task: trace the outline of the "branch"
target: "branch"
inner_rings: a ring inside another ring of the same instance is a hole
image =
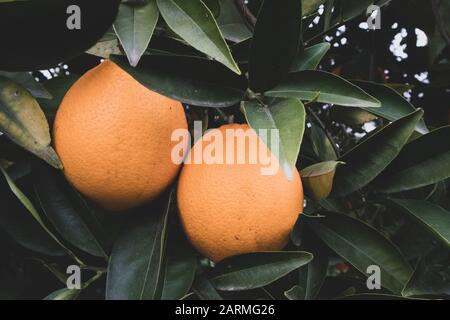
[[[254,28],[257,20],[256,18],[250,10],[245,3],[245,0],[236,0],[234,1],[237,8],[240,12],[245,21],[252,31]]]

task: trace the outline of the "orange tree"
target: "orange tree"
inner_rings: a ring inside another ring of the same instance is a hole
[[[432,110],[417,108],[402,96],[412,86],[390,82],[381,66],[374,64],[372,53],[362,52],[352,63],[334,65],[337,57],[329,43],[335,35],[364,21],[367,6],[377,4],[383,13],[394,7],[401,21],[411,21],[419,11],[426,21],[420,27],[431,33],[428,58],[444,88],[448,63],[449,27],[445,1],[432,1],[425,5],[419,1],[288,0],[284,1],[178,0],[102,1],[5,0],[0,2],[0,33],[2,41],[0,56],[0,138],[1,159],[0,266],[0,298],[95,299],[251,299],[382,298],[443,297],[450,293],[449,272],[450,206],[447,188],[450,175],[450,128],[436,123]],[[61,161],[52,146],[50,130],[60,103],[70,87],[85,72],[100,62],[100,57],[108,58],[148,89],[183,103],[190,129],[195,120],[203,120],[203,131],[228,123],[246,123],[254,129],[278,129],[281,142],[279,161],[286,173],[295,168],[300,171],[305,192],[305,205],[282,252],[252,252],[227,258],[215,264],[192,247],[181,226],[174,194],[177,181],[157,198],[140,207],[113,214],[100,208],[75,190],[63,175]],[[81,269],[82,282],[79,288],[67,288],[66,283],[73,281],[73,264]],[[67,9],[73,2],[81,11],[81,28],[77,29],[77,8]],[[420,7],[414,13],[400,11],[412,4]],[[346,80],[339,75],[347,75],[360,80]],[[367,31],[363,37],[371,38],[374,31]],[[375,130],[367,133],[367,123]]]

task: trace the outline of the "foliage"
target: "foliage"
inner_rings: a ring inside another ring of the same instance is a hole
[[[280,160],[288,178],[296,166],[303,178],[306,195],[306,206],[295,227],[286,251],[254,253],[230,258],[216,265],[204,258],[190,246],[181,229],[173,196],[175,185],[158,199],[144,206],[119,215],[105,213],[75,191],[62,176],[59,160],[50,145],[49,129],[60,101],[71,85],[82,73],[69,67],[70,75],[60,74],[43,84],[34,80],[42,66],[64,69],[65,63],[72,67],[78,60],[85,71],[101,59],[85,53],[87,43],[78,38],[72,48],[27,60],[17,59],[0,73],[0,139],[1,160],[0,193],[4,209],[0,213],[0,283],[0,298],[91,299],[209,299],[269,298],[297,300],[323,298],[366,299],[427,297],[438,298],[450,296],[450,201],[449,192],[450,164],[449,126],[437,125],[428,112],[416,107],[402,96],[404,86],[377,77],[374,67],[366,77],[357,72],[348,72],[354,80],[343,79],[346,72],[321,63],[334,51],[323,38],[343,25],[356,25],[365,20],[366,7],[375,2],[387,13],[405,0],[379,1],[286,0],[251,1],[247,6],[244,1],[150,0],[111,2],[111,12],[119,11],[108,33],[100,32],[89,52],[104,57],[109,56],[139,82],[150,89],[184,102],[189,120],[208,119],[209,129],[230,121],[247,122],[252,128],[279,129],[282,147]],[[429,13],[423,27],[431,35],[427,67],[448,70],[450,20],[443,17],[443,1],[432,1],[424,12]],[[65,289],[66,267],[72,264],[82,266],[83,284],[80,290]],[[365,283],[370,265],[380,266],[382,290],[368,290]],[[368,123],[376,125],[377,129],[361,138],[354,133]],[[449,78],[436,71],[439,86],[448,88]],[[7,0],[0,3],[12,11],[21,1]],[[413,13],[402,12],[405,20],[415,20],[416,9]],[[33,11],[32,4],[20,8]],[[26,275],[23,266],[33,269]],[[31,283],[38,287],[29,293]]]

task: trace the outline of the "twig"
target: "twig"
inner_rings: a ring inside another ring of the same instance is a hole
[[[256,24],[257,19],[256,18],[250,10],[245,3],[245,0],[236,0],[234,1],[235,3],[237,8],[240,12],[246,23],[248,24],[249,28],[253,31],[254,28]]]

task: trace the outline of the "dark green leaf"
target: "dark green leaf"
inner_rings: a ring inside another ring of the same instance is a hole
[[[153,212],[143,212],[142,216],[136,218],[131,226],[127,228],[115,243],[112,251],[108,271],[106,293],[107,300],[149,300],[154,299],[157,292],[158,284],[161,278],[162,266],[166,240],[166,228],[168,215],[172,197],[170,194],[163,207]]]
[[[110,250],[106,234],[92,208],[90,208],[84,199],[70,186],[61,173],[53,169],[42,163],[36,163],[33,168],[33,180],[36,194],[43,210],[58,232],[69,242],[75,246],[93,255],[107,259]]]
[[[289,74],[281,83],[265,93],[265,95],[275,97],[295,97],[303,100],[334,104],[353,107],[380,107],[380,102],[376,99],[358,87],[344,79],[328,72],[320,71],[307,70]]]
[[[241,42],[246,40],[252,37],[252,33],[245,22],[237,8],[236,9],[235,1],[225,0],[219,0],[220,6],[220,14],[217,21],[225,39],[235,42]]]
[[[285,0],[281,6],[277,0],[265,0],[259,12],[251,46],[249,66],[249,76],[251,89],[257,92],[263,92],[275,86],[288,72],[298,52],[301,30],[301,1],[295,0]]]
[[[0,35],[3,50],[0,51],[0,70],[15,71],[26,71],[47,69],[53,67],[62,62],[78,56],[90,48],[108,31],[116,16],[120,0],[87,1],[59,0],[40,0],[38,1],[17,1],[13,3],[2,3],[0,11]],[[72,11],[67,13],[68,8],[75,3],[81,10],[81,29],[68,28],[65,21],[72,22],[74,16]]]
[[[394,90],[387,86],[365,81],[352,81],[352,82],[377,99],[381,102],[381,106],[378,108],[365,108],[363,109],[373,114],[391,121],[395,121],[415,111],[417,109],[399,94]],[[425,134],[429,132],[423,119],[421,119],[415,129],[418,133]]]
[[[197,258],[196,254],[193,250],[187,243],[187,238],[176,236],[172,236],[169,232],[169,237],[167,253],[167,259],[165,267],[162,295],[162,300],[178,300],[182,298],[187,294],[193,283],[197,268]]]
[[[402,295],[408,297],[413,296],[446,295],[446,297],[450,296],[450,251],[446,247],[443,251],[438,248],[422,258],[411,278],[402,292]]]
[[[305,109],[303,103],[297,99],[278,99],[268,105],[263,107],[258,101],[241,102],[248,123],[258,134],[260,129],[267,129],[266,135],[259,136],[279,160],[281,167],[290,181],[292,179],[300,148],[305,128]],[[279,130],[279,137],[273,141],[274,137],[272,135],[271,130]]]
[[[375,264],[381,268],[381,285],[386,288],[395,293],[400,293],[412,273],[412,269],[395,246],[373,228],[363,222],[341,214],[332,213],[328,213],[324,219],[309,219],[308,223],[323,242],[362,273],[366,275],[367,267]]]
[[[199,298],[201,300],[223,300],[223,299],[216,290],[210,280],[208,279],[203,275],[197,275],[197,276],[194,283],[193,290]]]
[[[394,122],[388,125],[381,130],[365,139],[341,158],[340,160],[347,164],[338,168],[334,181],[333,192],[333,196],[344,196],[365,186],[380,174],[392,161],[399,153],[410,137],[423,114],[423,110],[417,110],[409,115]]]
[[[198,50],[210,56],[223,64],[236,73],[241,74],[239,68],[234,60],[228,47],[220,31],[216,21],[212,13],[209,9],[202,1],[198,0],[182,1],[184,0],[157,0],[157,4],[164,19],[170,28],[188,43]]]
[[[0,201],[9,210],[1,210],[0,215],[0,228],[7,232],[11,237],[13,239],[22,246],[28,249],[45,255],[58,256],[64,256],[65,252],[61,246],[56,242],[42,229],[40,225],[29,213],[25,207],[11,190],[4,176],[5,175],[0,175]]]
[[[226,259],[219,263],[216,267],[217,276],[212,279],[213,284],[218,290],[227,291],[233,291],[246,290],[258,288],[265,286],[277,280],[311,261],[313,257],[312,254],[305,252],[263,252],[259,253],[254,253],[237,256]]]
[[[391,193],[399,192],[418,188],[442,181],[450,177],[450,145],[448,142],[450,135],[450,126],[443,127],[416,139],[405,146],[398,156],[376,181],[376,187],[380,192]]]
[[[120,4],[118,15],[114,24],[114,29],[123,47],[131,66],[136,66],[147,48],[159,17],[159,12],[156,4],[156,0],[151,0],[141,6],[135,6],[127,4]]]
[[[185,103],[197,106],[212,107],[227,107],[240,103],[244,96],[247,84],[245,78],[234,74],[216,62],[201,58],[189,57],[157,55],[159,56],[144,56],[141,60],[138,68],[133,68],[121,57],[115,57],[111,59],[145,86],[154,91]]]
[[[41,158],[56,168],[63,168],[60,160],[54,149],[50,146],[51,140],[48,123],[43,112],[38,103],[28,91],[18,84],[6,78],[0,77],[0,130],[8,136],[12,141]]]
[[[293,64],[290,69],[290,72],[297,72],[307,70],[315,70],[323,58],[330,48],[330,43],[324,42],[304,49],[295,59]]]
[[[435,237],[444,243],[445,245],[450,246],[450,212],[435,204],[426,201],[418,200],[395,199],[391,199],[391,201],[423,226],[429,232]]]

